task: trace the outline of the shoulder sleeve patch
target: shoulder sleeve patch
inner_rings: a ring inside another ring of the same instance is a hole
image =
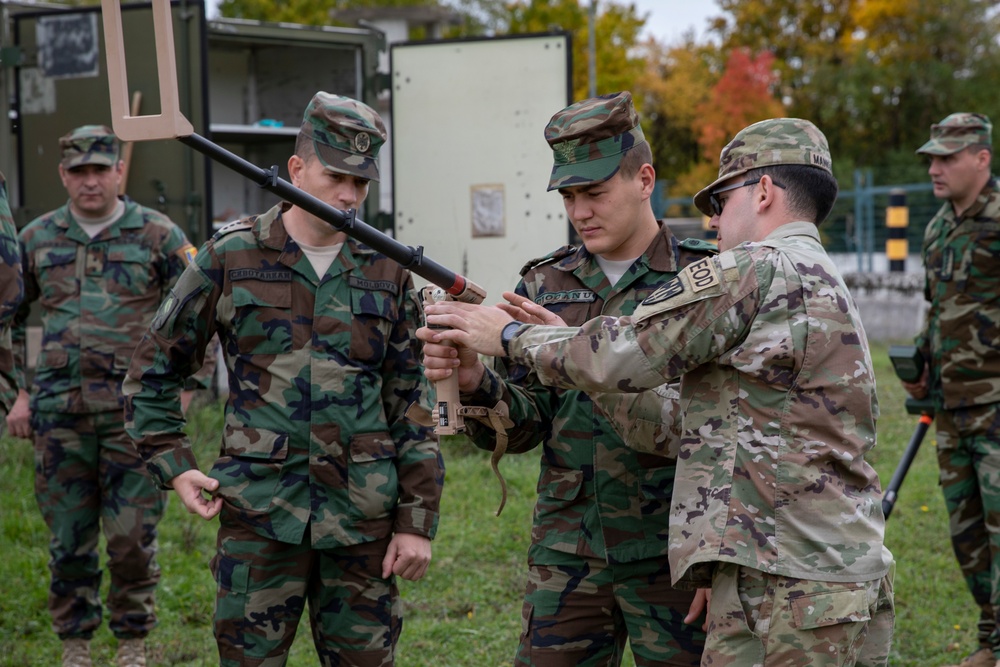
[[[530,260],[524,264],[520,271],[522,277],[529,271],[545,264],[557,261],[573,254],[577,251],[577,247],[572,245],[565,245],[556,250],[548,255]]]
[[[192,263],[197,255],[197,250],[192,244],[187,244],[176,251],[177,256],[183,260],[185,265]]]

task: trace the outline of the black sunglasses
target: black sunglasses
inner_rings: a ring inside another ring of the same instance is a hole
[[[717,195],[729,191],[749,186],[754,185],[760,182],[761,178],[756,178],[714,190],[709,195],[710,206],[715,216],[720,216],[724,208],[725,200],[718,199]],[[784,189],[785,186],[772,178],[772,183],[776,186]]]

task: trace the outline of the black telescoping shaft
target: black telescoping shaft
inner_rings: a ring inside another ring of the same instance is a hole
[[[473,286],[462,276],[424,256],[422,246],[413,247],[402,244],[357,218],[354,210],[342,211],[327,204],[278,177],[277,168],[265,169],[257,166],[197,134],[178,137],[179,140],[282,198],[325,221],[340,231],[384,254],[401,265],[445,290],[458,300],[467,300],[475,302],[476,296],[469,288]]]

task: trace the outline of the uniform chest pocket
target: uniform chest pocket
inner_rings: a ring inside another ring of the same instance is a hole
[[[291,314],[292,296],[292,282],[241,281],[233,285],[232,298],[234,310],[234,327],[240,352],[245,354],[262,355],[273,355],[291,353],[293,338]]]
[[[110,244],[106,248],[96,247],[87,249],[86,256],[87,274],[103,277],[109,293],[123,295],[143,295],[148,293],[150,285],[155,282],[152,273],[154,269],[149,248],[134,245]]]
[[[35,262],[37,269],[41,300],[44,303],[56,302],[79,294],[80,286],[76,268],[76,248],[48,248],[37,252]]]
[[[398,306],[394,295],[389,292],[378,290],[351,289],[351,327],[350,358],[369,364],[380,364],[385,357],[395,323],[398,319]]]

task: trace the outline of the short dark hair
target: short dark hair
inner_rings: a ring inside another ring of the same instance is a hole
[[[309,162],[310,159],[316,155],[312,137],[305,132],[300,131],[297,136],[294,150],[294,154],[301,158],[305,162]]]
[[[831,173],[823,169],[806,165],[773,165],[750,170],[744,175],[747,180],[758,179],[765,175],[785,186],[786,197],[789,209],[797,217],[806,221],[811,221],[818,225],[827,218],[836,200],[839,189],[838,183]]]
[[[643,141],[628,149],[623,156],[619,165],[619,172],[623,179],[633,178],[644,164],[652,164],[652,153],[648,142]]]

